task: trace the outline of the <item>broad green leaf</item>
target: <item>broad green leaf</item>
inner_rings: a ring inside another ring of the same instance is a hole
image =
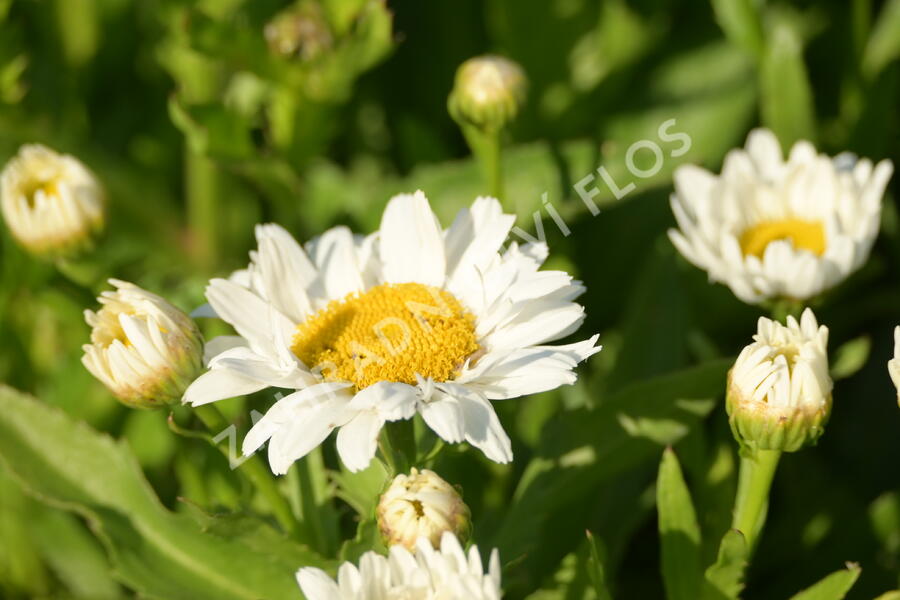
[[[835,351],[831,369],[831,375],[834,380],[846,378],[851,376],[858,372],[865,364],[869,357],[871,349],[871,339],[867,336],[862,336],[851,340],[843,344]]]
[[[657,480],[657,491],[658,521],[661,549],[661,568],[668,600],[695,600],[699,591],[701,574],[700,562],[701,534],[693,504],[677,458],[672,448],[667,448],[663,453]]]
[[[606,551],[601,540],[593,535],[590,531],[586,531],[587,543],[589,547],[590,559],[588,566],[589,572],[595,591],[597,600],[611,600],[612,598],[607,585],[606,560]]]
[[[863,71],[867,77],[873,80],[889,63],[900,56],[900,0],[888,0],[883,6],[865,48],[862,63]]]
[[[731,529],[723,537],[720,544],[717,561],[706,570],[702,596],[703,600],[733,600],[737,599],[744,586],[743,582],[744,574],[748,561],[748,549],[743,535],[739,530]]]
[[[797,140],[804,139],[815,141],[815,120],[812,94],[804,60],[802,42],[797,32],[788,23],[780,22],[774,25],[769,37],[760,67],[760,107],[763,124],[773,130],[784,148],[788,148]]]
[[[71,419],[61,412],[6,387],[0,387],[0,460],[31,493],[51,505],[77,512],[89,521],[106,547],[118,579],[144,596],[168,600],[246,600],[295,598],[297,593],[293,567],[288,568],[243,537],[222,537],[206,531],[188,515],[172,513],[163,507],[144,478],[133,456],[126,446]],[[321,565],[323,561],[304,548],[305,564]]]
[[[608,398],[596,409],[579,409],[565,413],[547,426],[544,442],[537,450],[537,456],[526,467],[509,509],[493,541],[507,561],[528,553],[531,546],[540,542],[542,523],[546,517],[616,476],[649,460],[659,452],[660,447],[677,442],[707,415],[724,388],[725,376],[732,361],[723,359],[630,385]]]
[[[45,507],[33,522],[34,536],[47,565],[54,573],[76,597],[88,600],[108,600],[122,597],[121,589],[111,576],[109,562],[102,547],[96,539],[76,517],[57,509]]]
[[[900,600],[900,590],[894,591],[887,592],[877,597],[875,600]]]
[[[834,572],[812,586],[791,597],[791,600],[842,600],[855,583],[861,572],[859,565],[852,563],[848,563],[846,569]]]
[[[16,597],[20,594],[26,593],[31,596],[38,597],[48,594],[50,586],[50,578],[42,561],[36,541],[31,533],[29,525],[37,512],[35,502],[23,494],[18,484],[10,478],[4,469],[0,468],[0,547],[0,592],[5,592],[4,596]]]
[[[761,22],[758,8],[753,0],[712,0],[711,3],[718,23],[729,40],[756,58],[761,56],[763,48],[763,40]]]

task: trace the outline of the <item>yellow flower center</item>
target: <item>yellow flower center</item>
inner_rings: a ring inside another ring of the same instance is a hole
[[[30,207],[34,207],[36,200],[36,195],[38,191],[43,191],[46,196],[50,197],[58,194],[58,188],[55,180],[34,180],[26,184],[23,191],[29,206]]]
[[[820,256],[826,251],[826,241],[824,228],[821,222],[791,218],[781,220],[764,222],[749,227],[740,235],[740,246],[745,256],[755,256],[761,259],[768,245],[772,242],[780,240],[790,240],[796,249],[804,249]]]
[[[389,381],[416,384],[416,374],[440,382],[449,380],[456,375],[467,359],[479,349],[474,326],[474,319],[449,292],[418,283],[378,285],[363,293],[351,293],[342,299],[333,301],[298,326],[292,344],[293,353],[309,367],[319,370],[326,379],[348,381],[362,389],[380,381]]]

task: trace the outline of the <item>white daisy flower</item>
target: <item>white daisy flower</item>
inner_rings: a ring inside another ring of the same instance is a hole
[[[252,253],[250,267],[226,279],[212,279],[206,297],[217,315],[232,325],[239,335],[211,340],[208,349],[210,371],[198,378],[185,393],[184,402],[198,405],[275,386],[298,390],[279,400],[245,437],[243,453],[252,454],[268,440],[270,468],[280,475],[338,428],[337,447],[342,460],[351,471],[365,468],[375,454],[378,434],[385,422],[412,418],[417,412],[442,439],[452,443],[467,441],[501,464],[512,459],[511,444],[490,402],[549,390],[575,381],[574,366],[599,350],[597,338],[562,346],[545,345],[576,331],[584,317],[584,309],[573,301],[585,288],[563,271],[538,271],[547,253],[546,244],[510,245],[501,255],[499,251],[514,221],[493,198],[478,198],[470,209],[463,209],[448,230],[442,230],[423,193],[395,196],[385,209],[379,233],[355,237],[345,226],[332,229],[302,248],[284,229],[275,225],[257,226],[258,250]]]
[[[799,323],[790,315],[786,326],[766,318],[759,318],[757,334],[753,338],[754,342],[744,348],[729,373],[726,406],[735,436],[744,445],[764,450],[794,451],[818,439],[830,414],[833,383],[829,373],[827,350],[828,330],[826,326],[819,326],[812,311],[806,308]]]
[[[888,368],[890,376],[896,388],[898,393],[897,397],[898,401],[898,405],[900,405],[900,327],[896,327],[894,331],[894,358],[888,362]]]
[[[178,401],[191,381],[202,371],[202,338],[194,322],[183,312],[160,297],[128,282],[111,279],[110,282],[117,290],[103,292],[98,299],[103,307],[98,311],[85,310],[85,321],[92,327],[91,343],[83,346],[82,364],[124,404],[137,408],[152,408]]]
[[[379,600],[386,599],[421,600],[497,600],[501,598],[499,557],[496,548],[491,553],[488,573],[484,573],[482,562],[477,547],[472,546],[466,555],[457,539],[449,532],[443,535],[439,550],[435,550],[427,539],[420,540],[414,554],[402,546],[390,547],[388,558],[371,551],[361,557],[358,568],[351,563],[344,563],[339,569],[336,582],[319,568],[301,568],[297,574],[297,579],[303,593],[310,600]]]
[[[0,203],[4,218],[14,238],[29,251],[39,255],[59,256],[71,254],[88,247],[104,225],[104,191],[94,175],[80,162],[72,156],[59,154],[48,148],[35,144],[23,146],[15,157],[8,162],[0,176]]]
[[[750,304],[780,298],[804,301],[841,282],[866,261],[879,228],[882,197],[894,166],[886,159],[873,166],[872,161],[845,154],[832,158],[818,153],[809,141],[796,142],[785,163],[776,137],[765,128],[751,131],[745,148],[730,151],[719,176],[693,165],[680,166],[675,173],[675,191],[670,200],[679,228],[668,231],[671,241],[690,262],[707,271],[711,280],[727,284],[738,298]]]
[[[389,487],[382,495],[376,510],[377,523],[386,546],[401,545],[413,550],[419,539],[427,539],[437,548],[444,532],[449,531],[465,542],[469,534],[471,512],[457,489],[431,470],[412,468],[409,475],[401,474],[396,476]]]

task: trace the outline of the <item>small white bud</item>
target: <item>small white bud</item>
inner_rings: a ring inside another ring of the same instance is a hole
[[[105,196],[102,187],[92,172],[73,156],[59,154],[43,145],[24,145],[7,164],[0,175],[0,203],[5,221],[13,236],[24,248],[37,255],[55,258],[73,255],[91,247],[95,238],[103,230],[105,215]]]
[[[96,312],[85,310],[85,319],[92,328],[91,343],[83,346],[84,354],[82,361],[86,368],[110,390],[123,404],[135,408],[154,408],[172,403],[180,399],[185,389],[202,371],[202,338],[194,322],[183,312],[160,297],[125,281],[109,280],[117,291],[104,291],[98,299],[103,306]]]
[[[726,406],[733,432],[741,445],[749,449],[795,451],[806,445],[814,443],[822,434],[831,410],[833,384],[829,373],[827,351],[828,328],[818,325],[812,311],[806,308],[799,323],[792,317],[788,317],[786,326],[766,318],[760,318],[754,342],[743,349],[729,373]]]
[[[458,491],[434,472],[426,469],[420,470],[412,468],[409,476],[401,474],[396,477],[381,498],[376,510],[378,524],[386,546],[401,545],[409,549],[414,549],[419,538],[427,539],[434,547],[438,547],[443,533],[451,532],[463,541],[467,540],[470,526],[470,512]]]

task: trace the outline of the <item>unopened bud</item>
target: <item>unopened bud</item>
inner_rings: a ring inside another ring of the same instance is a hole
[[[434,547],[438,547],[443,533],[449,531],[463,541],[467,540],[470,526],[470,512],[458,491],[434,472],[426,469],[420,471],[413,467],[408,475],[398,475],[381,498],[376,510],[378,525],[386,546],[400,545],[413,550],[419,537],[427,539]]]
[[[86,321],[92,328],[90,344],[84,345],[83,365],[98,379],[125,405],[135,408],[153,408],[176,402],[181,398],[184,390],[202,371],[202,338],[194,322],[183,312],[160,297],[125,281],[109,280],[116,290],[103,292],[98,300],[104,306],[98,311],[85,310]]]
[[[0,175],[0,203],[5,221],[14,238],[25,248],[34,254],[53,258],[70,257],[91,247],[104,225],[104,191],[94,175],[79,161],[72,156],[59,154],[43,146],[34,144],[23,146],[15,157],[8,162]]]
[[[462,126],[470,125],[489,132],[498,131],[514,120],[525,100],[527,81],[523,70],[518,64],[504,57],[492,55],[487,55],[466,60],[457,70],[453,89],[448,99],[448,108],[452,117]]]
[[[827,345],[828,327],[818,325],[812,311],[806,308],[799,323],[792,317],[788,317],[786,326],[766,318],[759,318],[758,330],[753,343],[744,348],[729,374],[726,403],[730,423],[735,436],[741,446],[751,450],[777,450],[791,452],[816,442],[823,432],[831,410],[833,385],[828,368]]]

